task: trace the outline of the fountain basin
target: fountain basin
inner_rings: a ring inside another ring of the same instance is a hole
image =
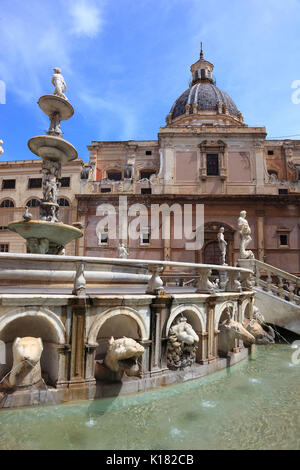
[[[65,140],[60,137],[49,135],[44,135],[31,138],[28,142],[28,146],[31,151],[38,156],[43,159],[48,159],[56,161],[59,161],[62,165],[77,158],[78,154],[74,146]]]
[[[17,233],[25,239],[45,239],[49,240],[50,244],[54,244],[64,246],[74,240],[82,237],[83,235],[82,231],[75,227],[63,224],[64,223],[55,223],[44,221],[36,220],[24,221],[11,222],[8,227],[11,230]]]
[[[60,117],[60,120],[66,120],[72,117],[74,113],[73,106],[69,102],[62,98],[58,96],[52,95],[44,95],[40,97],[38,103],[39,107],[43,110],[44,113],[50,117],[55,113],[59,113]]]

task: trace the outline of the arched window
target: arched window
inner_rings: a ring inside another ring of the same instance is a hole
[[[62,207],[66,207],[70,206],[70,204],[68,200],[64,198],[59,198],[57,201],[58,205]]]
[[[9,199],[6,199],[2,201],[0,205],[1,208],[9,208],[14,207],[14,203],[13,201]]]
[[[36,199],[37,198],[33,198],[29,200],[26,205],[29,207],[39,207],[40,205],[40,200]]]

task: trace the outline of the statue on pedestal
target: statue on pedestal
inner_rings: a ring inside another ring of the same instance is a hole
[[[127,259],[129,254],[124,244],[120,244],[118,248],[118,257],[122,259]]]
[[[226,265],[226,259],[227,243],[224,238],[224,227],[220,227],[220,229],[217,235],[217,238],[219,247],[221,254],[220,264],[222,265]]]
[[[247,245],[248,246],[252,239],[251,234],[251,230],[249,226],[248,222],[246,219],[246,211],[240,211],[240,216],[238,220],[238,226],[240,238],[240,258],[243,259],[254,259],[254,255],[252,251],[250,250],[246,250]]]
[[[68,100],[64,93],[67,89],[65,81],[63,76],[61,73],[61,69],[57,67],[56,67],[52,70],[54,70],[54,74],[53,74],[51,82],[55,89],[53,93],[53,95],[55,95],[68,101]]]

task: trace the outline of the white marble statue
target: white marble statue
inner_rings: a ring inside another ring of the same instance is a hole
[[[42,380],[40,361],[43,348],[42,338],[32,337],[22,337],[24,338],[17,337],[14,342],[12,347],[13,353],[13,366],[9,378],[9,385],[12,387],[29,387],[38,383]]]
[[[249,226],[248,222],[246,219],[246,210],[245,212],[244,210],[240,212],[240,216],[238,220],[238,227],[240,238],[240,258],[243,259],[254,259],[254,255],[252,251],[250,250],[246,250],[247,246],[248,246],[252,239],[251,234],[251,230]]]
[[[0,155],[4,153],[4,150],[2,146],[3,142],[3,140],[0,140]]]
[[[59,96],[61,98],[68,100],[64,93],[65,93],[66,89],[67,89],[65,81],[63,76],[61,73],[61,69],[57,67],[56,67],[52,70],[54,70],[54,74],[53,74],[51,82],[55,89],[53,93],[53,95]]]
[[[222,265],[226,265],[226,260],[227,242],[225,241],[224,234],[224,227],[220,227],[220,229],[217,235],[217,238],[219,247],[221,254],[220,264]]]
[[[112,336],[109,341],[109,345],[104,361],[105,366],[111,371],[115,373],[115,379],[120,381],[124,373],[129,376],[139,376],[141,372],[140,367],[138,360],[144,353],[144,347],[132,338],[123,337],[115,340]]]
[[[196,350],[200,339],[185,317],[179,317],[175,324],[170,328],[168,337],[167,358],[168,367],[173,370],[180,369],[190,366],[196,361]]]
[[[118,257],[122,259],[127,259],[129,255],[129,254],[124,244],[120,244],[118,248]]]

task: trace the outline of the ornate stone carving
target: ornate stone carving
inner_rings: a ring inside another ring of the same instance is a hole
[[[57,67],[53,68],[54,73],[51,82],[52,84],[55,88],[53,94],[54,95],[58,96],[66,100],[68,100],[64,93],[65,93],[67,89],[65,81],[63,76],[61,73],[61,69]]]
[[[219,247],[221,254],[220,264],[222,265],[226,265],[226,260],[227,242],[225,241],[224,234],[224,227],[220,227],[217,237]]]
[[[96,364],[95,377],[101,380],[105,379],[118,381],[121,380],[124,374],[128,376],[141,376],[141,368],[139,361],[144,352],[144,347],[132,338],[123,337],[115,340],[113,337],[111,337],[106,355],[103,364],[97,361]]]
[[[42,379],[41,374],[40,360],[43,349],[42,338],[26,337],[21,338],[17,337],[14,342],[12,347],[13,353],[13,366],[9,378],[9,386],[19,388],[29,387],[39,383]]]
[[[173,370],[180,369],[190,366],[196,361],[196,352],[198,345],[200,339],[190,324],[188,323],[186,318],[182,316],[178,318],[175,324],[170,328],[168,337],[167,358],[168,367]]]
[[[229,352],[233,349],[235,343],[235,339],[239,339],[242,340],[248,344],[254,344],[255,340],[254,336],[248,332],[244,326],[239,322],[233,320],[230,314],[229,309],[227,309],[228,317],[219,327],[220,333],[218,339],[218,348],[220,356],[227,356]]]
[[[72,290],[73,295],[77,295],[79,297],[85,297],[86,293],[86,281],[84,275],[84,263],[79,263],[77,266],[74,282],[74,286],[73,291]]]
[[[118,257],[122,259],[127,259],[129,255],[129,254],[124,244],[120,244],[118,248]]]
[[[250,250],[246,250],[247,245],[248,246],[252,239],[251,234],[251,230],[249,226],[248,222],[246,219],[246,211],[240,211],[240,216],[238,220],[238,226],[240,238],[240,258],[243,259],[254,259],[254,255],[252,251]]]

